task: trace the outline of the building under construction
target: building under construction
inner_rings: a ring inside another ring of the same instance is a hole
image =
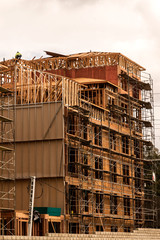
[[[155,197],[154,167],[147,159],[147,154],[153,150],[154,142],[154,125],[152,83],[151,76],[145,72],[143,67],[119,53],[94,52],[75,54],[66,56],[50,52],[46,52],[50,57],[28,61],[14,59],[1,62],[0,66],[1,100],[13,97],[14,102],[5,107],[5,117],[3,117],[3,103],[1,103],[1,114],[0,118],[1,124],[1,176],[0,188],[2,193],[5,186],[6,195],[4,197],[8,208],[6,211],[4,203],[0,204],[1,214],[1,234],[14,233],[18,235],[26,235],[28,226],[29,192],[31,175],[36,177],[36,186],[34,207],[40,212],[41,221],[35,221],[33,225],[33,235],[44,235],[48,232],[93,233],[97,231],[131,231],[138,227],[155,227],[156,218]],[[10,126],[13,132],[13,138],[7,138]],[[15,186],[15,195],[13,193],[11,183]],[[12,110],[12,117],[8,115],[9,110]],[[4,133],[3,126],[8,123]],[[13,155],[10,159],[6,153]],[[11,226],[16,230],[11,232]],[[10,205],[11,200],[16,204]],[[14,222],[11,224],[14,215]],[[13,147],[9,148],[10,143]],[[7,175],[4,168],[8,171]]]

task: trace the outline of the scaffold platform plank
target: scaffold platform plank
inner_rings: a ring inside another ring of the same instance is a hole
[[[0,150],[3,151],[13,151],[13,149],[6,147],[5,147],[1,145],[0,146]]]
[[[1,86],[0,87],[0,92],[3,93],[14,93],[12,91],[8,89]]]
[[[4,116],[0,115],[0,121],[5,122],[12,122],[13,120]]]

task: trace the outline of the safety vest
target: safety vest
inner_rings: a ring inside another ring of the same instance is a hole
[[[15,58],[18,56],[22,56],[21,53],[17,52],[15,56]]]

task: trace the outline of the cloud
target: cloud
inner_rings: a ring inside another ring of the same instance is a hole
[[[96,3],[100,3],[103,1],[101,0],[73,0],[75,1],[71,0],[56,0],[57,3],[64,7],[82,7],[88,5],[94,5]]]
[[[87,51],[99,51],[120,52],[132,59],[136,62],[143,66],[153,75],[155,92],[160,92],[160,83],[159,79],[160,73],[159,67],[160,45],[160,33],[159,29],[160,23],[160,0],[135,0],[131,1],[127,0],[52,0],[13,0],[0,1],[0,10],[1,8],[0,21],[1,40],[0,49],[0,59],[13,57],[18,49],[25,59],[32,59],[34,56],[39,57],[44,55],[43,50],[48,50],[65,54]],[[155,112],[155,117],[159,119],[160,107]],[[156,98],[156,105],[160,104],[160,98]]]
[[[8,0],[0,2],[1,13],[0,18],[0,22],[1,38],[0,55],[4,55],[4,46],[6,46],[6,55],[11,57],[10,53],[19,50],[24,52],[23,57],[30,55],[29,52],[37,52],[38,55],[42,55],[43,49],[56,51],[60,51],[68,53],[90,50],[111,51],[125,52],[125,54],[140,60],[144,52],[149,53],[155,59],[159,55],[155,53],[159,47],[160,39],[158,28],[159,24],[159,15],[156,6],[158,0],[136,0],[132,1],[124,0],[65,0],[38,0],[34,1],[28,0],[17,0],[13,1]],[[146,63],[146,59],[142,57],[144,64]]]

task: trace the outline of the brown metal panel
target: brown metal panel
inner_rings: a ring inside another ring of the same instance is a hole
[[[37,111],[38,110],[34,107],[35,108],[28,109],[28,114],[29,112],[28,119],[27,125],[28,123],[29,138],[31,140],[35,139],[36,135],[36,127],[37,121],[35,121],[35,116],[37,115],[35,115]]]
[[[16,113],[16,120],[15,118],[18,127],[19,124],[21,126],[22,125],[21,121],[22,123],[21,110],[20,112],[17,108]],[[16,139],[21,139],[22,137],[22,135],[21,128],[17,128],[15,132],[15,135]]]
[[[16,156],[16,177],[19,178],[23,177],[27,177],[28,171],[28,145],[27,143],[23,143],[23,145],[21,144],[16,144],[16,150],[15,148]]]
[[[38,177],[42,177],[43,175],[43,160],[44,162],[43,155],[43,142],[36,142],[36,145],[34,150],[35,152],[35,159],[32,161],[34,161],[35,171],[35,176]]]
[[[63,176],[63,142],[58,140],[53,143],[55,144],[49,144],[51,145],[50,148],[50,176]]]
[[[32,144],[28,143],[28,153],[29,151],[28,156],[29,170],[30,176],[35,176],[36,174],[36,165],[38,164],[35,164],[35,156],[36,158],[35,151],[35,145],[33,142]],[[38,163],[39,165],[39,162]],[[24,169],[25,171],[25,168]]]
[[[21,158],[22,164],[22,169],[19,171],[21,171],[22,177],[26,177],[28,176],[29,168],[29,160],[28,162],[29,156],[29,152],[30,154],[28,143],[25,142],[25,144],[24,142],[22,146],[21,144],[20,151],[22,151],[22,160]]]
[[[62,124],[63,120],[62,111],[62,106],[60,102],[59,104],[55,104],[55,105],[53,108],[51,104],[51,117],[50,121],[51,120],[49,125],[50,127],[49,134],[48,132],[47,138],[53,139],[52,138],[53,135],[55,139],[56,138],[62,138],[63,136],[63,131]]]
[[[44,179],[36,179],[36,183],[35,200],[34,206],[39,207],[54,207],[61,208],[62,212],[60,213],[63,213],[64,201],[64,189],[63,178],[48,178]],[[24,179],[22,180],[16,180],[16,210],[28,210],[29,206],[29,197],[30,179]]]
[[[49,139],[62,138],[63,134],[62,133],[62,104],[60,103],[45,103],[47,104],[39,105],[32,105],[24,107],[25,106],[19,107],[16,110],[16,141],[40,140],[45,139]]]
[[[41,122],[42,118],[42,107],[37,107],[34,112],[34,116],[36,124],[35,123],[36,134],[35,139],[41,139],[43,129],[42,126],[42,120]]]
[[[42,141],[34,142],[16,143],[16,178],[26,177],[24,178],[26,178],[34,175],[38,177],[47,177],[62,176],[63,153],[63,149],[62,140],[55,140],[53,141]]]
[[[42,133],[42,139],[50,126],[52,120],[51,119],[51,109],[53,106],[54,111],[55,109],[57,105],[58,104],[54,105],[56,104],[52,105],[54,104],[49,105],[51,104],[45,104],[43,105],[42,116],[42,122],[43,126]],[[54,113],[55,115],[55,110]],[[48,136],[47,137],[48,139]]]
[[[22,158],[22,151],[20,151],[20,148],[17,152],[17,144],[15,147],[16,154],[16,158],[15,171],[17,177],[22,177],[21,171],[22,167],[22,161],[23,163]]]
[[[26,178],[34,175],[37,177],[43,177],[62,176],[62,163],[63,151],[62,144],[63,132],[62,123],[63,119],[62,114],[62,103],[47,103],[40,105],[34,105],[18,107],[16,110],[16,178]]]
[[[21,130],[23,133],[23,139],[21,140],[25,140],[29,138],[29,134],[28,123],[29,119],[28,118],[28,109],[23,109],[22,114],[22,126],[20,126],[20,124],[17,126],[16,124],[15,129],[17,129],[17,127],[23,127],[22,128],[22,130]]]

